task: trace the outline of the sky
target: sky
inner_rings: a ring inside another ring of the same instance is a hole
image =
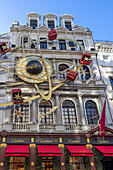
[[[59,23],[60,15],[65,14],[70,14],[74,16],[74,24],[82,26],[88,28],[92,31],[93,35],[93,39],[96,40],[113,41],[113,0],[0,0],[0,17],[1,15],[0,22],[0,34],[11,31],[10,30],[11,25],[12,27],[13,21],[19,21],[20,25],[24,25],[27,24],[27,13],[34,12],[41,14],[41,25],[43,25],[43,15],[47,13],[53,13],[59,16],[57,22],[59,26]]]

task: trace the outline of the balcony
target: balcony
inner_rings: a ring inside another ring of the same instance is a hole
[[[3,130],[3,129],[10,132],[10,131],[23,132],[36,132],[47,133],[51,132],[52,133],[57,133],[55,132],[60,133],[85,133],[99,126],[96,124],[87,125],[73,124],[36,124],[20,123],[15,123],[13,124],[3,124],[1,128],[0,126],[0,129]]]
[[[12,125],[12,130],[29,130],[30,129],[30,125],[26,123],[16,123]]]

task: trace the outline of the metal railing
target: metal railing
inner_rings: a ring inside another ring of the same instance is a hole
[[[12,129],[15,130],[29,130],[30,129],[30,125],[27,123],[15,123],[12,125]]]

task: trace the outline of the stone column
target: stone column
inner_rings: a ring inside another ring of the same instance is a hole
[[[29,145],[30,147],[30,155],[29,166],[29,170],[36,170],[36,148],[35,150],[36,145],[35,144],[31,144]]]
[[[35,124],[36,122],[36,100],[33,100],[32,103],[32,123]]]
[[[7,145],[6,143],[7,131],[3,130],[2,132],[1,130],[1,138],[0,151],[0,170],[5,170],[5,152]]]
[[[91,156],[91,159],[89,156],[90,162],[90,170],[96,170],[94,156]],[[87,143],[86,147],[90,150],[92,151],[92,144],[90,142],[90,136],[91,138],[90,134],[86,134],[87,142]]]
[[[62,144],[62,138],[59,138],[59,142],[60,144],[58,146],[60,150],[62,153],[61,157],[60,158],[60,170],[66,170],[66,166],[65,157],[66,159],[65,155],[64,144]]]
[[[79,109],[79,113],[80,117],[78,118],[82,121],[78,122],[83,125],[85,125],[86,124],[85,115],[83,104],[82,98],[82,94],[80,92],[78,95],[78,99]]]
[[[56,113],[56,124],[62,124],[62,115],[61,111],[60,104],[59,94],[57,93],[55,94],[56,102],[56,106],[59,106],[55,113]]]
[[[5,170],[5,150],[7,145],[5,144],[7,143],[1,143],[0,146],[0,170]]]

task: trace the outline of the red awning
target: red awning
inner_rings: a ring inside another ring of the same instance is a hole
[[[62,154],[57,145],[39,145],[37,146],[38,150],[38,156],[61,156],[61,154]]]
[[[6,151],[5,152],[5,156],[29,156],[29,150],[28,145],[8,145]]]
[[[95,148],[99,150],[99,151],[103,153],[103,156],[113,156],[113,146],[94,146]]]
[[[73,156],[93,156],[93,152],[88,149],[84,146],[66,146],[69,151],[70,151],[72,157]]]

